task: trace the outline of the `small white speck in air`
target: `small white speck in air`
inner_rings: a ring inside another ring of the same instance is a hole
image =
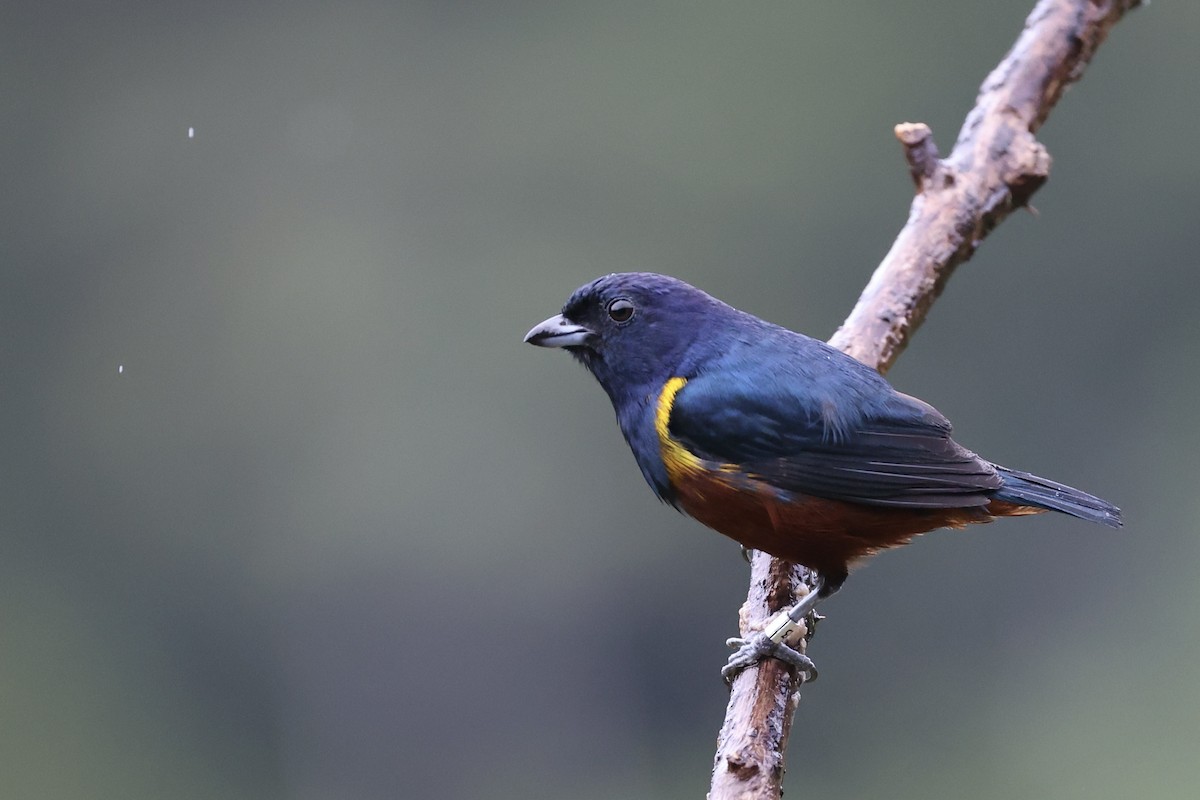
[[[188,130],[188,138],[193,140],[194,136],[194,127],[189,127]]]
[[[119,365],[118,368],[118,373],[121,374],[122,374],[124,369],[123,365]]]

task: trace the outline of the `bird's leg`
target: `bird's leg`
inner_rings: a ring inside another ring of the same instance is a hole
[[[797,668],[801,673],[803,682],[814,681],[818,674],[814,664],[807,656],[790,646],[789,641],[796,633],[809,630],[803,620],[820,602],[833,594],[840,588],[842,581],[821,575],[815,588],[794,605],[777,613],[767,622],[762,631],[748,638],[735,637],[727,640],[726,644],[736,649],[722,669],[722,676],[730,683],[738,673],[768,657],[773,657]]]

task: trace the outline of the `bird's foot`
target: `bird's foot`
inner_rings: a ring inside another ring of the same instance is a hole
[[[767,633],[761,632],[747,638],[735,637],[727,640],[726,645],[737,650],[729,658],[726,665],[721,670],[722,676],[728,684],[743,670],[758,663],[768,657],[777,659],[798,669],[803,683],[811,682],[817,678],[818,672],[812,660],[802,653],[787,645],[773,640]]]
[[[815,587],[793,606],[779,611],[767,621],[761,632],[746,638],[737,637],[728,639],[727,645],[736,649],[722,669],[722,675],[728,684],[743,670],[769,657],[777,659],[798,670],[802,682],[810,682],[816,679],[818,674],[814,664],[805,654],[792,647],[790,643],[804,643],[810,638],[816,624],[822,617],[814,611],[816,604],[838,590],[845,576],[836,574],[832,580],[825,574],[821,574]]]

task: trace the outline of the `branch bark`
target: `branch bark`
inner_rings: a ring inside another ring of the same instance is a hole
[[[1046,181],[1052,159],[1034,136],[1068,86],[1081,77],[1094,52],[1125,13],[1140,5],[1140,0],[1040,0],[1030,14],[1016,43],[984,81],[949,156],[940,161],[928,126],[908,122],[895,127],[917,189],[907,222],[830,344],[886,373],[925,317],[955,268],[970,258],[987,234],[1014,210],[1028,205],[1030,196]],[[801,686],[796,673],[777,660],[769,660],[740,674],[733,683],[725,720],[718,738],[709,800],[755,800],[781,797],[784,755]],[[812,575],[802,567],[755,553],[751,566],[750,588],[739,618],[743,637],[759,629],[772,614],[791,604],[812,585]]]

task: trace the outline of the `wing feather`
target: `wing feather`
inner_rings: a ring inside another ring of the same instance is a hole
[[[896,391],[873,371],[829,369],[814,373],[810,365],[804,375],[790,375],[776,366],[703,374],[689,381],[676,396],[668,426],[671,435],[700,458],[728,465],[784,491],[872,505],[923,508],[984,506],[1001,483],[994,466],[952,441],[950,424],[931,406]]]

